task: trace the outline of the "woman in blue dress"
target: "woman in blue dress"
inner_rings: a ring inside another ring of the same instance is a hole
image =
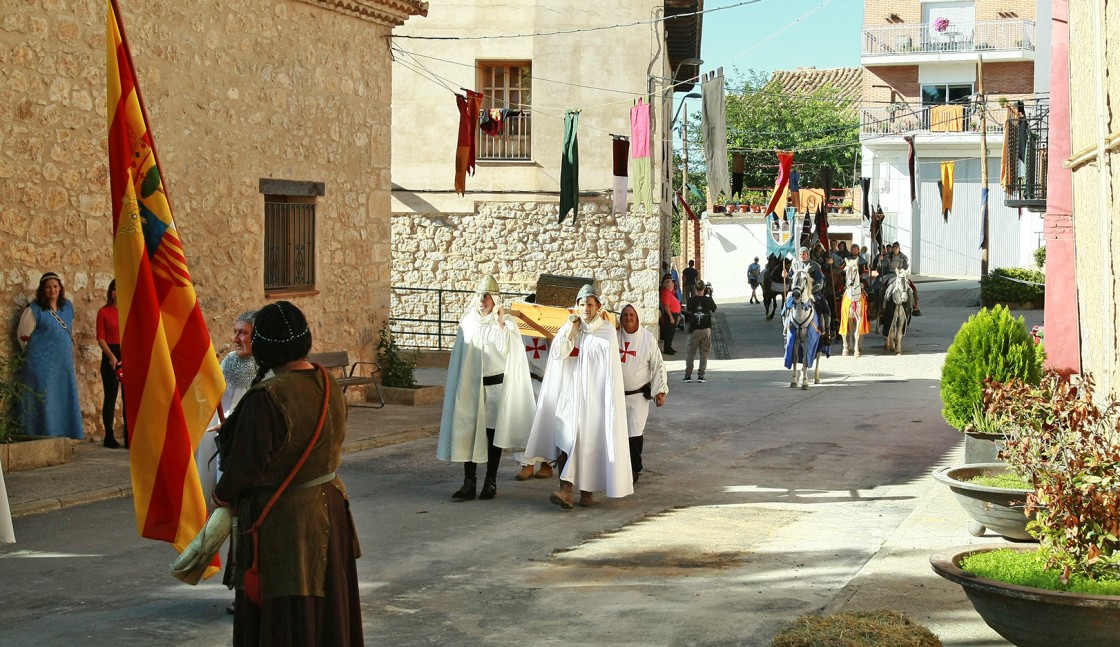
[[[49,436],[63,436],[81,440],[84,436],[75,372],[73,330],[74,311],[72,303],[65,298],[65,292],[59,275],[48,271],[41,277],[34,301],[23,311],[17,332],[20,343],[26,350],[25,362],[21,372],[22,379],[35,395],[25,394],[20,410],[24,430],[28,435]]]

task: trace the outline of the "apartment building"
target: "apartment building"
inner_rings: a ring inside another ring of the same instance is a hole
[[[986,136],[989,198],[989,268],[1033,266],[1033,253],[1042,243],[1043,222],[1040,213],[1045,207],[1045,125],[1049,79],[1049,2],[1030,0],[866,0],[861,52],[864,75],[861,115],[862,175],[870,180],[870,203],[883,208],[885,242],[897,240],[910,257],[913,271],[926,275],[979,276],[981,272],[981,138]],[[947,217],[943,214],[940,183],[942,162],[954,162],[953,204]],[[1004,131],[1007,106],[1021,106],[1024,117],[1009,134]],[[1014,176],[1001,184],[1005,142],[1010,146]],[[977,101],[981,72],[986,105]]]

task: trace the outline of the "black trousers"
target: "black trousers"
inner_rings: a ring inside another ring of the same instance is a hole
[[[495,429],[486,429],[488,441],[489,442],[485,478],[491,480],[495,480],[503,449],[494,445]],[[469,462],[464,462],[464,477],[470,479],[475,479],[477,472],[477,463]]]
[[[122,388],[117,376],[107,357],[103,353],[99,370],[103,387],[104,397],[102,409],[102,417],[105,430],[105,440],[115,439],[114,431],[115,407],[118,393]],[[119,362],[120,358],[120,344],[109,344],[110,349]],[[128,446],[127,421],[122,434],[124,446]]]
[[[668,350],[672,348],[672,343],[675,333],[676,328],[674,324],[670,323],[668,317],[662,316],[659,321],[660,334],[663,345],[663,351]]]

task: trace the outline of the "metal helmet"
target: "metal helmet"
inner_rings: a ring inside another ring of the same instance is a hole
[[[577,304],[582,299],[589,297],[594,297],[601,305],[601,300],[594,285],[589,283],[582,286],[579,291],[576,298]]]
[[[481,278],[475,289],[475,294],[480,295],[487,294],[496,295],[500,294],[499,286],[495,278],[492,275],[488,274]]]

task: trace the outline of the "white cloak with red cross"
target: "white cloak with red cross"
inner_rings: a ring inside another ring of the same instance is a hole
[[[633,334],[626,333],[620,326],[618,333],[618,341],[623,377],[624,392],[638,390],[649,382],[651,396],[668,392],[667,376],[662,354],[657,341],[650,331],[639,325],[638,330]],[[628,437],[642,436],[649,415],[650,403],[641,392],[625,396],[628,431]],[[628,305],[633,304],[624,303],[620,312]]]
[[[569,457],[559,477],[581,491],[605,491],[608,497],[623,497],[633,493],[633,477],[630,464],[622,370],[616,332],[612,325],[599,317],[588,324],[582,321],[565,323],[552,341],[548,362],[525,454],[525,462],[552,461],[563,451]],[[581,327],[574,343],[569,334],[573,325]]]

